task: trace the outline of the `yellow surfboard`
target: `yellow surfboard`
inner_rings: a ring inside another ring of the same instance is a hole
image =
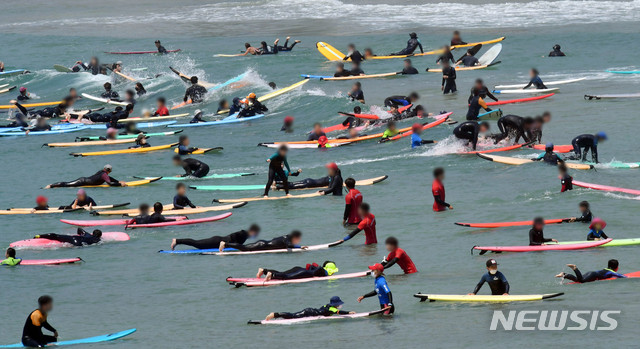
[[[274,91],[264,95],[260,97],[258,97],[258,101],[263,102],[270,99],[281,95],[297,88],[303,85],[308,82],[309,82],[309,79],[305,79],[291,85]],[[229,112],[229,109],[225,109],[227,110],[222,110],[217,113],[219,114],[225,114]]]
[[[187,208],[176,210],[173,209],[173,204],[168,204],[164,205],[163,215],[184,215],[197,214],[215,211],[221,211],[228,210],[241,207],[246,205],[246,202],[236,203],[227,205],[211,206],[205,207]],[[137,209],[109,210],[111,211],[99,211],[98,214],[101,215],[122,215],[133,216],[137,215],[141,212]]]
[[[20,104],[24,107],[27,108],[45,106],[57,105],[63,102],[61,101],[56,101],[54,102],[46,102],[38,103]],[[16,106],[14,105],[0,105],[0,109],[9,109],[16,108]]]
[[[168,144],[143,148],[124,149],[105,151],[92,152],[76,153],[71,153],[69,154],[76,157],[93,156],[98,156],[109,155],[122,154],[143,153],[155,151],[168,149],[178,145],[178,143],[171,143],[173,144]]]

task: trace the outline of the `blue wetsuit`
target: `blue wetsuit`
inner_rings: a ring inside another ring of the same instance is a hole
[[[427,144],[434,143],[434,141],[430,140],[423,140],[419,134],[414,133],[411,137],[411,147],[413,148],[418,147],[422,145]]]
[[[608,237],[605,233],[604,231],[600,230],[600,231],[593,229],[592,228],[587,236],[587,240],[604,239],[608,239]]]
[[[533,77],[530,81],[524,88],[525,89],[533,85],[537,88],[535,89],[547,89],[543,82],[539,76]]]
[[[546,152],[541,154],[536,158],[534,160],[538,161],[542,160],[546,163],[554,165],[556,165],[560,162],[563,162],[563,158],[558,154],[554,152]]]
[[[381,275],[375,278],[375,290],[364,295],[365,298],[371,297],[377,295],[378,297],[381,308],[385,308],[390,306],[392,308],[387,312],[390,314],[394,312],[394,308],[392,296],[391,292],[384,276]]]
[[[564,278],[570,280],[574,282],[581,283],[591,282],[611,278],[627,278],[627,276],[618,273],[610,269],[603,269],[598,271],[594,271],[588,272],[583,275],[577,267],[574,271],[576,275],[566,274],[565,273]]]
[[[476,294],[478,292],[485,282],[488,283],[491,289],[492,295],[501,295],[505,293],[509,293],[510,286],[505,276],[499,271],[497,271],[496,274],[491,274],[488,272],[482,276],[481,280],[476,286],[472,294]]]

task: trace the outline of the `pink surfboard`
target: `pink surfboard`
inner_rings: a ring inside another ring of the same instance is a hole
[[[105,226],[128,225],[126,224],[134,218],[124,219],[102,220],[73,220],[61,219],[60,221],[64,223],[76,226],[84,227]],[[170,216],[166,218],[170,218],[180,220],[184,220],[188,218],[185,216]]]
[[[232,215],[232,212],[227,213],[216,216],[209,217],[196,219],[186,219],[177,221],[157,223],[147,224],[135,224],[127,225],[126,228],[143,228],[160,227],[175,226],[188,225],[208,222],[212,222],[224,219]]]
[[[66,247],[73,247],[73,245],[53,240],[45,239],[29,239],[15,242],[10,244],[10,247],[22,249],[34,248],[35,249],[57,248]],[[119,242],[131,240],[128,234],[121,232],[103,232],[102,237],[102,242]]]
[[[38,266],[47,265],[51,265],[68,264],[83,261],[81,258],[69,258],[67,259],[45,259],[27,260],[23,259],[19,265],[26,266],[24,265]]]
[[[595,184],[577,181],[573,181],[572,183],[577,186],[597,190],[625,193],[635,195],[640,195],[640,190],[623,188],[604,185]]]

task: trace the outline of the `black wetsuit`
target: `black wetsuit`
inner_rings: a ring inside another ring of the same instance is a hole
[[[308,136],[307,141],[318,141],[320,137],[325,136],[326,138],[326,134],[325,133],[321,131],[319,134],[315,132],[313,132]]]
[[[27,119],[27,115],[26,115],[22,113],[16,113],[15,117],[15,121],[12,122],[5,126],[0,126],[3,127],[10,127],[8,128],[19,127],[28,128],[29,124],[26,119]]]
[[[462,123],[455,128],[453,134],[459,139],[468,140],[472,145],[473,150],[476,150],[479,132],[480,127],[478,123],[474,121],[468,121]]]
[[[182,177],[192,177],[201,178],[207,175],[210,169],[208,165],[198,160],[190,158],[182,159],[182,166],[186,173]]]
[[[35,310],[28,316],[23,329],[22,338],[22,344],[26,347],[43,347],[46,345],[57,341],[56,336],[46,335],[42,334],[42,327],[53,333],[57,330],[49,324],[40,310]],[[33,323],[34,320],[38,321],[39,318],[40,323]]]
[[[343,69],[342,71],[334,73],[334,77],[346,77],[351,76],[351,72]]]
[[[468,100],[468,103],[472,103],[471,102],[474,97],[476,90],[478,90],[478,94],[481,98],[486,99],[487,96],[495,101],[498,101],[498,97],[497,99],[489,90],[486,86],[484,86],[479,90],[474,87],[471,89],[471,93]]]
[[[86,71],[90,71],[92,75],[98,75],[100,72],[100,65],[95,65],[95,66],[89,63],[90,64],[86,65],[83,63],[81,63],[80,66]],[[76,70],[76,67],[78,66],[74,66],[74,69],[71,69],[75,72],[79,71],[79,69]]]
[[[508,282],[504,275],[499,271],[492,275],[488,272],[482,276],[481,280],[476,286],[473,292],[476,295],[485,282],[489,284],[491,291],[492,295],[502,295],[505,293],[509,293],[510,287]]]
[[[276,176],[282,180],[284,189],[286,194],[290,193],[289,192],[289,183],[286,174],[283,169],[283,164],[289,173],[291,173],[290,167],[288,163],[287,158],[282,156],[277,152],[270,157],[269,167],[268,174],[268,180],[263,195],[267,196],[269,192],[271,186],[276,179]]]
[[[261,251],[268,250],[285,249],[300,248],[300,246],[292,244],[290,235],[285,235],[278,237],[271,240],[259,240],[255,242],[245,245],[237,243],[230,243],[226,244],[226,248],[231,248],[236,249],[240,251]]]
[[[288,39],[287,39],[284,44],[284,46],[277,46],[278,50],[278,51],[283,52],[287,52],[292,51],[292,50],[297,43],[297,42],[293,41],[295,42],[290,46],[288,45],[289,41]]]
[[[340,172],[333,177],[328,176],[316,179],[310,178],[303,179],[302,181],[290,182],[288,187],[291,189],[300,189],[321,188],[328,187],[327,189],[321,190],[325,195],[330,194],[337,196],[342,196],[343,179]],[[275,187],[278,189],[283,189],[283,184],[279,184]]]
[[[365,74],[363,70],[360,68],[354,68],[349,71],[349,72],[351,76],[356,76],[363,75]]]
[[[163,54],[164,54],[168,53],[165,47],[161,45],[159,45],[157,49],[158,53]]]
[[[330,177],[329,178],[329,184],[327,189],[321,190],[325,195],[331,194],[335,196],[342,196],[343,186],[343,179],[341,175],[341,171],[339,169],[334,176]]]
[[[598,163],[597,140],[597,136],[589,134],[584,134],[574,138],[572,141],[573,150],[577,158],[585,161],[590,149],[592,153],[592,158],[593,162]]]
[[[391,55],[412,55],[419,46],[421,53],[424,53],[422,45],[418,38],[412,38],[407,41],[407,45],[405,48],[398,52],[390,54]]]
[[[548,56],[551,57],[564,57],[565,55],[562,51],[558,49],[554,49],[554,50],[550,52]]]
[[[197,84],[194,84],[188,88],[187,89],[184,96],[183,101],[186,102],[190,99],[193,103],[200,103],[204,100],[204,96],[207,92],[207,89],[201,85]]]
[[[110,118],[110,119],[108,123],[108,127],[115,128],[122,128],[123,126],[124,125],[118,124],[119,120],[127,119],[129,117],[129,113],[125,110],[120,110],[122,111],[115,111],[109,114]]]
[[[90,186],[106,184],[110,186],[121,186],[119,181],[109,176],[105,170],[100,170],[93,175],[89,177],[81,177],[75,180],[67,182],[61,182],[55,183],[50,185],[51,188],[62,187],[73,187]]]
[[[502,117],[497,121],[497,125],[501,133],[500,139],[503,139],[511,135],[515,136],[515,143],[518,143],[519,139],[522,137],[526,143],[530,141],[530,140],[525,129],[524,122],[524,118],[516,115],[507,115]]]
[[[103,98],[111,100],[118,101],[119,95],[116,91],[111,90],[107,90],[100,95]]]
[[[172,222],[177,220],[172,218],[167,218],[160,213],[154,212],[153,214],[149,215],[141,215],[137,216],[127,223],[130,224],[150,224],[166,222]]]
[[[592,212],[589,210],[587,210],[583,213],[582,213],[581,217],[576,218],[576,222],[581,222],[588,223],[592,221]]]
[[[351,58],[351,61],[355,63],[359,63],[366,59],[365,58],[359,51],[356,50],[351,53],[346,55],[343,59],[345,61]]]
[[[326,316],[326,317],[338,314],[338,315],[342,315],[349,314],[349,312],[340,310],[336,308],[329,305],[326,305],[320,308],[307,308],[295,313],[281,312],[274,313],[275,318],[292,319],[320,316]]]
[[[401,74],[406,75],[412,75],[419,74],[419,72],[415,67],[411,66],[412,67],[406,67],[402,70]]]
[[[24,101],[32,99],[27,95],[25,95],[19,94],[16,99],[19,101]]]
[[[314,263],[315,264],[310,264],[305,267],[301,267],[297,266],[285,271],[281,272],[276,270],[268,269],[263,269],[263,276],[270,272],[272,275],[272,279],[281,280],[285,280],[300,279],[316,277],[324,277],[328,275],[326,271],[323,267],[318,265]]]
[[[27,117],[34,118],[38,117],[47,118],[51,118],[58,117],[64,115],[66,108],[64,105],[60,104],[54,107],[49,107],[38,110],[33,110],[29,111],[20,104],[15,102],[16,107],[20,110],[21,113]]]
[[[564,192],[568,190],[572,190],[573,188],[573,182],[572,184],[573,178],[567,173],[565,173],[563,177],[561,179],[561,192]]]
[[[442,54],[436,61],[436,65],[437,64],[441,62],[450,61],[450,62],[455,64],[455,59],[452,53],[450,52]]]
[[[90,245],[98,243],[101,241],[101,237],[96,237],[80,228],[78,228],[77,235],[61,235],[53,233],[49,234],[40,234],[40,238],[58,241],[71,244],[75,246],[79,246]]]
[[[249,237],[249,232],[242,230],[226,236],[213,236],[209,238],[205,239],[198,240],[190,239],[176,239],[176,245],[186,245],[194,247],[198,249],[218,249],[221,242],[237,244],[243,245]]]
[[[542,81],[539,76],[533,77],[530,81],[524,88],[525,89],[533,85],[537,88],[535,89],[547,89],[547,88]]]
[[[480,109],[485,107],[483,107],[480,102],[481,97],[479,96],[475,96],[469,101],[469,105],[468,110],[466,115],[466,119],[469,121],[473,121],[477,120],[480,113]],[[485,109],[488,110],[492,110],[489,108]]]
[[[397,96],[393,96],[387,97],[384,101],[384,105],[387,107],[394,107],[398,108],[399,107],[406,106],[412,103],[409,97],[407,96],[399,96],[395,95]]]
[[[360,90],[352,91],[351,90],[350,97],[351,101],[363,101],[364,99],[364,95],[363,91],[359,89]]]
[[[237,117],[240,118],[245,117],[249,117],[264,113],[264,112],[268,111],[268,108],[257,100],[255,100],[252,105],[251,105],[244,109],[240,110]]]
[[[543,244],[547,242],[551,242],[552,240],[553,239],[545,238],[542,230],[538,231],[532,228],[529,232],[530,246],[538,246]]]
[[[478,59],[474,56],[466,55],[459,61],[466,67],[470,67],[478,65],[479,63]]]
[[[95,206],[97,205],[95,201],[91,197],[87,196],[86,195],[84,200],[81,200],[77,199],[77,203],[75,204],[79,207],[82,207]],[[59,209],[72,209],[73,205],[76,201],[75,199],[70,205],[66,206],[60,206]]]
[[[443,76],[442,81],[443,93],[446,94],[456,92],[457,90],[456,81],[455,83],[456,77],[456,71],[454,67],[450,66],[451,67],[443,68],[442,71]]]
[[[276,54],[279,52],[279,48],[276,44],[276,46],[263,45],[262,47],[258,49],[257,54],[260,55]]]
[[[196,205],[193,204],[187,196],[175,195],[173,201],[174,210],[175,209],[183,209],[188,206],[192,208],[196,208]]]
[[[574,282],[581,283],[591,282],[601,280],[612,278],[626,278],[627,276],[618,273],[610,269],[604,269],[597,271],[592,271],[588,272],[583,275],[577,267],[574,271],[576,275],[566,274],[563,277]]]
[[[542,161],[548,164],[555,165],[556,165],[563,162],[563,160],[559,155],[552,151],[550,152],[546,152],[541,155],[542,156],[537,158],[534,160],[541,161]]]

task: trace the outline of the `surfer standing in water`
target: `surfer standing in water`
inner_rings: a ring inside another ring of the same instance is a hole
[[[491,291],[492,295],[509,295],[509,291],[510,287],[508,282],[506,278],[498,269],[498,264],[495,259],[491,259],[486,262],[487,273],[483,275],[480,281],[476,286],[473,292],[467,295],[476,295],[485,282],[489,284]]]
[[[468,44],[461,39],[461,35],[459,31],[458,32],[457,30],[453,32],[453,34],[452,38],[450,42],[451,46],[464,45]]]
[[[269,164],[268,175],[268,180],[264,192],[263,196],[267,199],[269,192],[270,188],[275,180],[277,175],[282,181],[286,196],[291,196],[289,193],[289,185],[287,177],[283,169],[283,164],[284,166],[290,174],[291,170],[287,160],[288,147],[284,144],[279,147],[277,152],[272,155],[271,157],[266,160]]]

